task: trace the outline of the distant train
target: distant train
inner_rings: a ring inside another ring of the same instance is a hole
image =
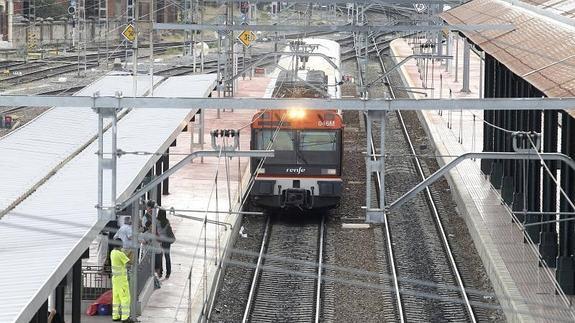
[[[341,199],[342,185],[343,120],[341,114],[336,110],[307,110],[303,107],[287,110],[262,110],[254,115],[251,127],[251,149],[275,149],[275,157],[265,159],[251,158],[251,170],[255,177],[255,182],[250,194],[254,205],[266,208],[297,208],[303,210],[327,209],[336,207]],[[341,82],[339,48],[339,44],[330,40],[318,39],[306,39],[289,44],[279,62],[280,67],[273,73],[275,82],[271,82],[267,92],[267,97],[290,98],[340,98],[339,80]]]

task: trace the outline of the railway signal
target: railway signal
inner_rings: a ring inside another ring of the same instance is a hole
[[[237,37],[240,42],[246,47],[250,47],[251,45],[257,38],[256,34],[253,31],[249,30],[245,30]]]
[[[135,28],[132,24],[128,24],[124,30],[122,31],[122,35],[126,40],[133,43],[136,37],[136,32]]]

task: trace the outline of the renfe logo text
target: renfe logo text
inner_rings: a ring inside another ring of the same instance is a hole
[[[300,174],[305,172],[307,170],[304,168],[301,167],[297,168],[286,168],[286,173],[293,173]]]

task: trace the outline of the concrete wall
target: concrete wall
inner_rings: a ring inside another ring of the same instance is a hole
[[[55,20],[55,21],[46,20],[41,22],[36,22],[35,26],[27,23],[15,23],[13,29],[13,48],[19,48],[25,46],[28,39],[28,44],[31,50],[37,49],[41,46],[45,47],[60,46],[71,46],[73,37],[74,27],[72,21]],[[86,26],[86,33],[88,41],[88,46],[93,46],[95,42],[104,42],[106,35],[106,29],[105,25],[101,25],[97,22],[88,19]],[[122,23],[118,21],[109,21],[108,41],[112,42],[116,42],[120,40],[120,34],[122,30]]]

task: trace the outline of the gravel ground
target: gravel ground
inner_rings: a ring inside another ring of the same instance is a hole
[[[344,193],[340,207],[333,212],[333,219],[328,226],[328,234],[326,242],[326,264],[336,268],[326,270],[326,277],[333,277],[334,281],[329,281],[325,284],[334,290],[332,295],[325,295],[325,302],[332,302],[336,304],[333,315],[333,322],[384,322],[389,317],[390,307],[387,298],[383,298],[381,272],[387,274],[381,260],[382,252],[377,250],[382,240],[380,227],[372,227],[364,229],[346,229],[342,228],[342,223],[364,223],[364,212],[361,207],[365,202],[365,162],[363,153],[365,149],[365,134],[360,124],[360,113],[350,111],[344,113],[344,119],[346,126],[344,136]]]
[[[241,253],[232,253],[229,264],[227,265],[225,274],[220,287],[217,293],[210,319],[213,322],[241,322],[248,296],[251,280],[253,276],[253,267],[245,265],[237,265],[237,263],[256,265],[257,261],[257,257],[248,255]],[[245,216],[242,221],[243,233],[247,235],[246,237],[238,237],[234,246],[234,250],[254,252],[258,253],[264,233],[265,221],[265,217],[255,216]]]
[[[474,308],[478,321],[501,322],[506,321],[503,312],[499,309],[494,309],[485,307],[499,306],[486,272],[469,233],[465,221],[457,212],[456,205],[451,196],[450,188],[446,179],[442,179],[431,186],[431,193],[440,211],[440,217],[447,235],[453,253],[466,287],[477,292],[470,296],[470,301],[482,302],[486,306],[475,306]],[[417,153],[421,155],[426,155],[430,158],[421,158],[422,166],[427,177],[439,168],[434,156],[433,146],[420,123],[416,112],[411,111],[402,113]],[[392,73],[391,84],[401,84],[401,79],[397,73]],[[401,91],[396,92],[397,98],[408,98],[406,92]],[[386,68],[392,68],[391,62],[386,62]],[[410,163],[408,159],[403,158],[403,163]]]
[[[365,147],[364,128],[358,112],[344,112],[344,119],[346,126],[344,134],[345,153],[344,158],[344,195],[340,207],[332,211],[326,225],[327,230],[324,259],[326,266],[324,285],[322,291],[322,322],[396,322],[395,306],[389,276],[385,245],[385,236],[380,225],[362,229],[342,229],[342,223],[363,223],[364,211],[360,208],[365,202],[365,164],[363,154]],[[456,285],[447,268],[436,264],[442,256],[441,244],[426,245],[426,237],[430,237],[429,231],[434,228],[431,220],[416,220],[424,223],[414,223],[407,214],[398,219],[404,222],[399,232],[391,232],[394,238],[394,250],[401,243],[403,252],[413,258],[398,265],[406,277],[444,284],[450,286]],[[479,290],[484,294],[491,295],[492,291],[478,256],[468,250],[472,245],[464,222],[457,214],[448,192],[444,182],[435,185],[434,193],[440,196],[438,203],[448,229],[457,260],[465,264],[462,270],[466,285]],[[218,295],[212,320],[219,322],[234,322],[240,320],[244,309],[253,270],[230,265],[226,273],[223,286]],[[415,307],[408,317],[411,321],[466,321],[467,317],[460,304],[444,299],[415,297],[410,300]],[[395,198],[409,186],[417,183],[409,161],[397,159],[396,165],[389,169],[388,187],[394,188],[387,193],[390,198]],[[443,286],[427,287],[403,285],[417,293],[426,293],[443,298],[458,298],[458,293]],[[239,238],[237,246],[258,252],[264,222],[260,219],[258,224],[260,236],[249,240]],[[501,311],[477,311],[480,321],[503,321]],[[423,212],[427,207],[424,200],[419,200],[410,210],[411,214]],[[388,141],[393,142],[403,142],[402,133],[390,130]],[[346,62],[343,67],[344,74],[355,74],[355,62]],[[418,129],[413,129],[418,144],[426,138]],[[494,299],[489,296],[481,300],[497,304]],[[378,67],[376,63],[369,70],[377,73]],[[404,178],[406,174],[412,177],[411,181]],[[408,123],[413,126],[412,121],[408,116]],[[257,223],[245,223],[246,227]],[[259,231],[255,227],[247,231]],[[244,261],[257,261],[253,258]]]

